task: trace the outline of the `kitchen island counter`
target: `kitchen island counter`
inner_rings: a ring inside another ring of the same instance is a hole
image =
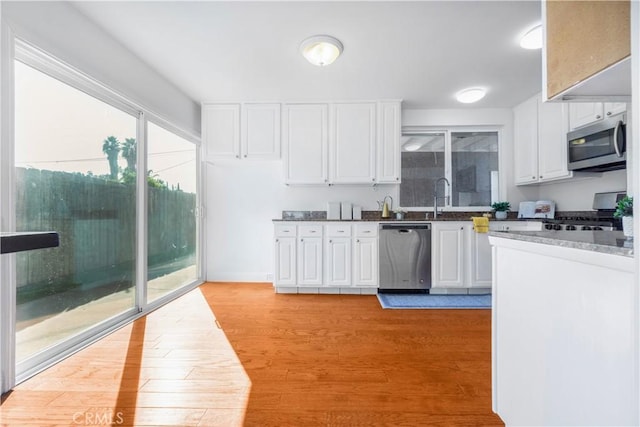
[[[547,231],[543,232],[489,232],[489,242],[492,246],[493,277],[492,286],[492,381],[493,409],[507,425],[638,425],[635,377],[629,373],[635,371],[638,354],[637,339],[635,261],[620,231]]]
[[[521,231],[499,232],[489,231],[490,236],[527,242],[543,244],[598,252],[629,257],[633,257],[633,240],[626,239],[622,231]]]

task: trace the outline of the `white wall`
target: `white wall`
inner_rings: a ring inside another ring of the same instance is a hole
[[[538,200],[552,200],[556,202],[556,210],[564,211],[585,210],[592,210],[593,195],[599,192],[622,191],[626,191],[627,185],[627,170],[620,170],[616,171],[606,172],[590,177],[583,177],[578,173],[575,178],[568,181],[561,181],[557,183],[551,183],[539,186]]]
[[[89,75],[122,95],[152,111],[177,126],[194,135],[200,135],[200,106],[154,70],[90,21],[68,2],[0,2],[3,20],[9,25],[17,36],[46,51],[70,65]]]

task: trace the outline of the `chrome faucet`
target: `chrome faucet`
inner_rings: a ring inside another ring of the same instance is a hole
[[[437,200],[439,199],[437,191],[437,186],[440,181],[444,181],[449,189],[450,191],[450,184],[447,178],[446,177],[442,177],[435,181],[434,185],[433,196],[434,198],[433,202],[434,210],[434,219],[438,218],[437,217],[438,212],[437,207]],[[446,196],[447,192],[445,187],[445,195],[439,198],[443,198],[446,200],[445,205],[446,205],[449,199],[449,196]]]

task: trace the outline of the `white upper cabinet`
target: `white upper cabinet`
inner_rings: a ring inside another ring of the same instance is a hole
[[[202,104],[202,137],[205,149],[205,158],[209,160],[224,158],[240,158],[240,104]]]
[[[522,103],[514,108],[514,157],[515,155],[514,175],[516,184],[525,184],[537,182],[538,172],[538,157],[537,153],[538,145],[538,98],[534,97]]]
[[[281,122],[280,111],[281,109],[280,104],[247,103],[242,105],[241,124],[241,149],[242,157],[246,158],[267,159],[276,159],[280,158],[280,139]]]
[[[594,103],[571,103],[569,106],[569,123],[570,131],[599,121],[605,118],[613,116],[622,113],[626,111],[626,103],[619,102],[611,103],[603,103],[598,102]]]
[[[544,182],[572,177],[573,173],[568,170],[567,166],[568,154],[567,155],[568,145],[566,137],[568,130],[568,105],[563,103],[543,103],[539,105],[538,116],[538,178],[539,182]]]
[[[289,184],[328,184],[328,104],[284,104],[283,109],[282,125],[283,131],[282,137],[285,169],[285,182]]]
[[[375,183],[376,118],[376,103],[337,103],[332,106],[331,124],[332,130],[330,141],[330,179],[332,183]]]
[[[281,127],[280,112],[280,104],[254,103],[221,104],[205,103],[202,107],[202,129],[206,160],[227,159],[278,159],[280,155],[280,131]]]
[[[282,133],[286,184],[359,184],[400,183],[400,137],[401,133],[400,112],[400,101],[342,102],[316,104],[285,104],[283,108]]]
[[[566,104],[542,103],[539,94],[514,108],[514,174],[516,185],[532,184],[569,178],[573,176],[572,172],[567,169],[567,147],[566,136],[568,129],[568,113]]]
[[[401,151],[400,147],[401,127],[401,105],[400,101],[385,101],[378,104],[378,121],[377,144],[377,175],[376,179],[377,183],[399,183],[401,174]]]

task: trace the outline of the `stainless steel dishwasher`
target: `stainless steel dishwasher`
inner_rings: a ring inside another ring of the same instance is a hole
[[[379,251],[379,291],[404,291],[415,290],[424,291],[431,288],[431,223],[404,223],[402,224],[380,224]]]

